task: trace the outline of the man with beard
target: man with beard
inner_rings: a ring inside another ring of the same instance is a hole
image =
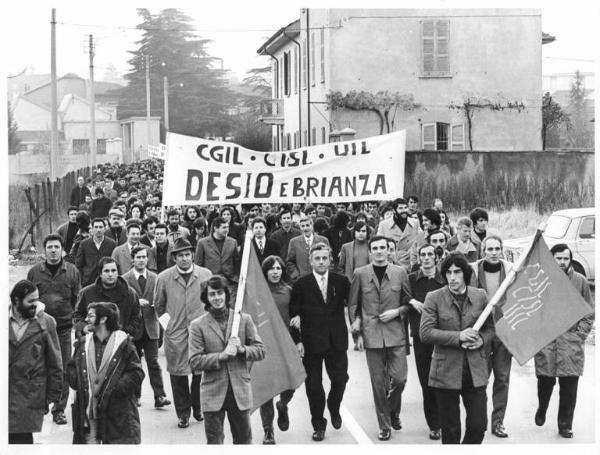
[[[39,293],[39,298],[45,305],[45,312],[54,318],[56,323],[56,330],[60,346],[63,371],[66,375],[66,364],[71,356],[71,335],[73,311],[75,307],[80,289],[80,273],[74,265],[63,260],[63,239],[57,234],[50,234],[45,238],[43,243],[45,251],[45,262],[34,265],[27,274],[27,279],[35,285]],[[69,395],[68,383],[65,378],[61,395],[59,399],[53,403],[52,413],[54,423],[61,425],[68,423],[64,413]]]
[[[10,294],[11,303],[9,313],[9,352],[8,375],[9,395],[8,414],[9,427],[8,444],[33,444],[33,432],[41,432],[44,414],[48,412],[48,404],[59,400],[61,395],[63,375],[61,355],[54,318],[43,312],[38,312],[39,294],[35,285],[27,280],[20,280],[13,288]]]
[[[494,435],[501,438],[509,437],[503,424],[507,405],[510,375],[512,360],[512,355],[497,336],[494,336],[491,345],[490,370],[494,375],[492,400],[493,404],[493,410],[491,416],[491,428]],[[489,298],[492,298],[512,268],[510,263],[501,259],[503,246],[501,237],[492,235],[485,238],[482,244],[484,258],[472,264],[474,271],[474,286],[485,290]],[[500,308],[505,301],[505,297],[495,306],[494,321],[501,317]]]
[[[117,264],[113,258],[109,257],[102,257],[98,264],[100,275],[93,284],[85,287],[81,290],[74,315],[75,333],[77,337],[81,336],[83,330],[86,325],[85,320],[89,304],[95,302],[111,302],[116,304],[119,310],[120,318],[120,326],[123,331],[134,337],[142,324],[139,300],[136,293],[119,274]]]
[[[78,229],[76,218],[78,212],[78,208],[74,206],[70,206],[67,211],[68,217],[68,221],[57,228],[56,233],[60,235],[63,239],[64,243],[63,251],[67,254],[71,251],[74,239],[77,233]]]
[[[409,312],[409,306],[403,306],[403,301],[407,299],[408,278],[404,268],[387,262],[387,238],[380,236],[375,236],[369,240],[369,249],[372,263],[356,269],[353,276],[348,303],[348,312],[354,334],[358,334],[357,345],[359,350],[365,349],[379,429],[378,439],[384,441],[390,440],[392,427],[396,430],[402,429],[399,415],[400,411],[402,392],[406,383],[408,369],[406,359],[408,343],[408,336],[403,318]]]
[[[168,227],[167,239],[172,243],[179,238],[187,239],[190,235],[190,231],[186,228],[180,225],[180,215],[177,210],[173,209],[167,213]]]
[[[291,239],[298,236],[302,233],[299,228],[293,227],[291,210],[287,207],[279,212],[279,224],[282,226],[271,234],[270,238],[279,244],[281,249],[278,254],[285,263],[287,260],[288,247]]]
[[[116,246],[115,241],[105,236],[105,228],[104,221],[100,218],[96,218],[92,220],[92,237],[82,240],[79,246],[75,260],[75,264],[81,275],[82,286],[92,285],[98,276],[98,264],[101,258],[111,255]]]
[[[136,390],[140,389],[144,374],[134,344],[125,332],[119,330],[119,310],[116,304],[108,302],[93,302],[86,310],[84,333],[76,342],[73,356],[68,365],[69,384],[76,392],[73,408],[73,444],[141,444],[140,422],[135,397]]]
[[[427,243],[431,245],[435,248],[435,252],[437,257],[438,267],[448,254],[448,250],[446,249],[448,240],[447,236],[445,232],[440,230],[436,230],[429,233],[426,239]]]
[[[428,385],[428,381],[433,350],[433,345],[422,342],[419,333],[421,315],[425,299],[428,293],[443,287],[445,283],[439,272],[437,248],[430,244],[425,244],[418,249],[419,269],[408,276],[410,287],[410,293],[412,297],[409,302],[412,307],[409,316],[410,329],[413,342],[414,357],[423,398],[423,407],[426,421],[430,430],[429,438],[433,440],[439,440],[441,435],[441,428],[439,412],[434,389]]]
[[[111,239],[116,242],[117,246],[122,245],[127,242],[127,237],[126,232],[123,227],[123,220],[126,212],[124,212],[117,208],[118,209],[111,209],[109,212],[109,219],[110,227],[106,233],[106,237]]]
[[[585,354],[584,344],[592,328],[594,320],[594,304],[588,283],[584,276],[573,270],[572,263],[572,252],[566,244],[555,244],[550,251],[558,265],[567,275],[577,291],[590,306],[590,313],[581,319],[564,333],[538,352],[534,357],[537,380],[538,398],[538,408],[535,415],[535,423],[539,426],[544,425],[551,395],[557,379],[559,384],[559,400],[557,421],[559,434],[564,438],[573,438],[572,426],[577,396],[578,379],[583,373]]]
[[[200,298],[205,283],[212,275],[211,271],[203,267],[198,266],[193,263],[193,255],[191,243],[182,238],[178,238],[173,246],[171,253],[174,257],[175,265],[165,270],[158,275],[154,295],[154,304],[157,315],[160,319],[167,312],[169,320],[164,335],[164,348],[168,372],[169,372],[175,408],[178,419],[178,428],[189,428],[190,410],[197,421],[203,420],[200,402],[200,374],[193,374],[188,361],[188,354],[189,326],[192,321],[203,314],[204,310]],[[189,381],[189,374],[192,374],[191,387]]]
[[[250,315],[241,312],[238,333],[231,333],[235,312],[229,307],[230,295],[226,279],[218,275],[211,277],[201,295],[201,300],[207,312],[191,322],[189,329],[189,363],[194,372],[203,373],[200,389],[201,401],[205,419],[205,433],[208,444],[223,444],[224,436],[223,423],[226,412],[232,433],[233,444],[252,444],[252,438],[250,420],[250,412],[253,405],[250,372],[253,362],[262,360],[265,355],[265,348]]]
[[[392,218],[382,220],[379,225],[376,235],[381,235],[393,239],[396,244],[397,263],[404,266],[409,271],[412,265],[417,263],[416,251],[419,235],[419,223],[413,219],[409,217],[408,205],[406,199],[399,198],[394,201],[393,206],[395,212]]]

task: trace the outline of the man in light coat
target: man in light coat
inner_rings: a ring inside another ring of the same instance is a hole
[[[141,226],[137,221],[129,220],[126,225],[127,241],[125,244],[118,246],[114,249],[111,255],[118,265],[120,274],[124,274],[133,268],[133,260],[131,254],[134,248],[140,245],[147,249],[147,268],[152,271],[156,271],[156,261],[154,251],[149,247],[140,243],[141,235]]]
[[[535,423],[539,426],[544,425],[551,395],[557,378],[560,390],[557,423],[560,436],[567,438],[573,438],[572,426],[577,396],[577,389],[579,377],[583,374],[585,355],[584,343],[592,328],[594,320],[594,304],[586,278],[572,269],[572,252],[566,244],[556,244],[550,250],[559,266],[567,275],[573,285],[590,306],[590,313],[581,319],[563,334],[550,343],[534,356],[536,374],[538,382],[538,398],[539,404],[535,416]]]
[[[378,226],[377,235],[381,235],[393,239],[396,244],[396,263],[405,267],[408,272],[412,266],[417,263],[417,255],[416,250],[418,245],[420,228],[418,220],[413,219],[409,215],[407,201],[402,198],[398,198],[393,202],[394,213],[393,217],[381,221]]]
[[[226,281],[223,277],[217,275],[210,278],[201,295],[207,313],[192,321],[190,326],[189,359],[192,370],[199,373],[204,371],[201,383],[201,401],[205,419],[205,432],[208,444],[224,444],[223,420],[226,412],[230,425],[234,444],[251,444],[252,440],[250,421],[250,411],[253,404],[250,371],[252,362],[262,360],[265,355],[265,348],[250,315],[241,312],[238,333],[232,333],[232,327],[234,312],[229,306],[230,296]]]
[[[312,246],[320,243],[324,243],[329,247],[329,242],[327,238],[314,233],[313,219],[304,215],[299,222],[302,235],[292,238],[289,243],[288,248],[286,266],[289,280],[293,283],[298,280],[301,276],[312,272],[309,253]]]
[[[193,264],[192,245],[186,240],[178,238],[173,246],[171,253],[175,258],[175,265],[165,270],[158,275],[154,296],[155,311],[160,319],[167,312],[169,321],[164,334],[164,348],[168,371],[170,376],[173,398],[178,419],[178,428],[185,428],[189,426],[190,411],[193,410],[193,417],[199,421],[203,420],[200,403],[200,374],[193,374],[190,388],[188,376],[192,373],[188,360],[188,342],[189,334],[188,329],[190,322],[205,313],[200,297],[205,281],[213,275],[210,270]]]

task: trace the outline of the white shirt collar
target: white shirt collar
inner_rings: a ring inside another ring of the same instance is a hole
[[[132,269],[136,280],[138,280],[140,276],[144,276],[147,280],[147,268],[145,268],[143,273],[140,273],[134,268]]]
[[[327,287],[328,283],[328,275],[329,271],[328,271],[323,275],[317,273],[313,271],[313,275],[315,278],[319,287],[321,286],[322,278],[325,277],[325,284]]]
[[[312,234],[308,237],[307,237],[303,235],[304,239],[307,244],[312,244],[314,240],[314,233],[310,233]]]

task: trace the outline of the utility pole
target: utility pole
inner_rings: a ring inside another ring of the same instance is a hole
[[[91,164],[92,168],[96,166],[96,135],[95,112],[95,104],[94,81],[94,71],[93,60],[95,52],[93,41],[93,35],[89,34],[89,81],[89,93],[90,115],[90,127],[89,148],[91,156]]]
[[[164,115],[165,129],[168,133],[169,129],[169,116],[168,95],[168,79],[166,75],[163,77],[164,93]]]
[[[52,8],[51,13],[51,112],[50,157],[50,178],[53,182],[57,177],[57,165],[59,150],[58,125],[58,107],[56,54],[56,12],[55,8]]]
[[[150,145],[150,136],[151,132],[150,125],[150,114],[151,110],[150,103],[150,55],[145,55],[145,64],[146,86],[146,93],[147,115],[146,121],[147,137],[147,145]]]

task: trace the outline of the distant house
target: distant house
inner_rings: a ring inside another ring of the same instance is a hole
[[[343,130],[355,132],[355,138],[378,135],[382,130],[379,116],[370,110],[328,109],[327,95],[333,92],[387,92],[410,96],[421,106],[413,110],[391,109],[386,120],[390,132],[405,129],[407,133],[407,150],[469,150],[469,135],[474,150],[541,150],[541,42],[551,42],[553,37],[542,33],[540,9],[302,9],[299,19],[278,30],[256,51],[261,55],[270,56],[272,61],[273,98],[265,107],[261,120],[273,128],[273,150],[283,150],[329,142]],[[465,101],[474,106],[471,129],[463,110],[449,107],[463,105]],[[505,109],[489,109],[488,104]]]

